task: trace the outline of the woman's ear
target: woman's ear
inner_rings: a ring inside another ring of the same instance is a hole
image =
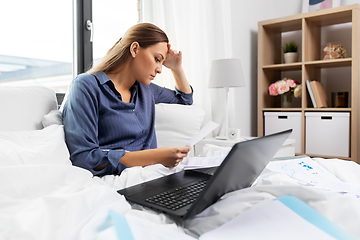
[[[133,58],[135,58],[137,54],[140,47],[139,43],[137,42],[133,42],[130,46],[130,52]]]

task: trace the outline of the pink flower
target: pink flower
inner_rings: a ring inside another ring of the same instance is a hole
[[[269,91],[270,95],[276,96],[277,94],[278,96],[278,91],[275,83],[271,84],[269,87]]]
[[[297,84],[294,80],[290,79],[289,79],[287,80],[286,81],[287,85],[291,88],[295,88],[297,85]]]
[[[284,78],[281,80],[279,80],[269,86],[269,94],[273,96],[275,96],[283,94],[289,92],[294,93],[294,96],[297,97],[301,97],[302,88],[301,84],[297,81],[289,78]]]
[[[284,80],[282,80],[277,82],[276,81],[277,85],[278,94],[282,94],[287,92],[291,89],[290,88],[286,81]]]

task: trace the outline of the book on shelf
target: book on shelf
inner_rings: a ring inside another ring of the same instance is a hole
[[[310,98],[312,102],[314,108],[317,108],[316,102],[312,91],[310,85],[310,80],[306,80],[306,85],[308,92],[310,96]]]
[[[325,89],[322,83],[318,81],[309,81],[310,90],[309,91],[309,95],[311,90],[314,100],[313,103],[314,107],[320,108],[324,108],[329,107],[327,96],[325,90]],[[315,105],[314,103],[315,101]],[[311,98],[311,95],[310,96]]]

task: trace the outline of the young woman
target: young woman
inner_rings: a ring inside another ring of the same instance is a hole
[[[63,117],[66,141],[70,154],[70,159],[74,165],[87,169],[95,175],[100,176],[114,174],[120,174],[125,168],[135,166],[145,166],[160,163],[167,167],[174,167],[186,156],[191,148],[185,146],[157,148],[154,124],[156,103],[165,103],[192,104],[192,90],[185,76],[182,66],[182,53],[172,50],[167,37],[165,33],[153,24],[141,23],[130,28],[124,35],[107,53],[100,63],[86,73],[78,75],[72,82],[69,88],[69,94],[63,110]],[[162,72],[162,66],[171,69],[176,83],[175,91],[151,83],[155,76]]]

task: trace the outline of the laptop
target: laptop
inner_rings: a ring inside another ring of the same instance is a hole
[[[290,136],[292,129],[242,142],[236,143],[232,148],[221,164],[212,174],[206,173],[208,171],[185,170],[147,182],[117,191],[122,195],[130,202],[138,204],[166,214],[176,219],[187,219],[196,215],[217,201],[224,194],[251,186],[286,140]]]

